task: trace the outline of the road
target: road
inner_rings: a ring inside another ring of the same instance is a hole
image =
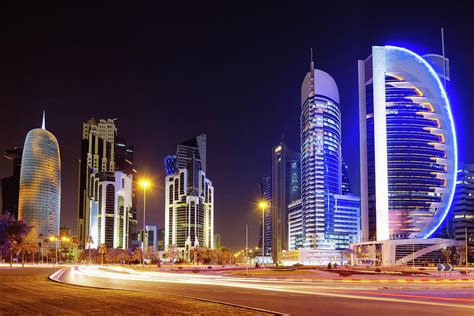
[[[170,294],[211,300],[263,309],[279,313],[297,315],[365,315],[369,314],[400,315],[474,315],[474,284],[394,284],[354,284],[314,282],[291,282],[280,280],[253,279],[196,274],[153,272],[136,272],[132,270],[117,268],[104,268],[93,266],[79,266],[60,270],[53,276],[56,280],[67,283],[86,286]]]

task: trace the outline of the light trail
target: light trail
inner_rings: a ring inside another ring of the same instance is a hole
[[[153,282],[183,284],[187,284],[230,287],[235,288],[248,289],[298,294],[364,300],[427,305],[468,309],[474,309],[474,305],[450,303],[444,301],[472,303],[474,300],[464,299],[449,299],[442,297],[412,295],[384,294],[378,293],[359,291],[355,288],[351,287],[355,294],[351,294],[347,293],[348,289],[344,289],[346,293],[329,292],[320,290],[330,290],[334,291],[341,290],[330,286],[318,286],[305,284],[302,282],[286,283],[273,280],[250,279],[205,275],[182,274],[162,272],[138,272],[127,268],[111,267],[103,268],[95,266],[76,266],[71,270],[74,270],[73,275],[80,275],[100,278],[120,280]]]

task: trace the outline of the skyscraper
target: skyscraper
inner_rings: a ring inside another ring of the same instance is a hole
[[[8,150],[4,152],[4,157],[9,160],[13,162],[13,175],[2,179],[2,213],[8,213],[12,214],[16,218],[18,218],[19,187],[21,166],[22,154],[23,149],[16,147],[14,149]]]
[[[407,49],[391,46],[373,46],[371,55],[365,60],[359,62],[359,81],[361,192],[363,241],[415,238],[425,239],[433,234],[445,218],[450,207],[454,192],[456,178],[457,162],[456,136],[448,98],[442,80],[449,79],[449,68],[442,56],[430,54],[422,57]]]
[[[470,247],[474,246],[474,164],[461,164],[457,174],[457,185],[451,210],[452,214],[452,219],[453,237],[457,240],[464,241],[467,233],[468,244]]]
[[[272,187],[271,204],[272,236],[272,258],[275,263],[280,261],[282,250],[289,250],[288,241],[288,204],[296,200],[300,199],[301,195],[300,184],[301,177],[300,168],[300,154],[292,150],[282,141],[279,145],[273,148],[272,155]]]
[[[43,112],[43,118],[42,127],[30,130],[27,135],[24,143],[20,175],[19,208],[18,218],[25,221],[29,225],[33,226],[36,234],[47,236],[59,234],[60,226],[61,177],[61,168],[59,146],[56,137],[45,128],[45,117]]]
[[[259,248],[263,247],[262,246],[262,236],[264,236],[265,251],[265,255],[270,255],[272,252],[272,218],[271,214],[272,210],[271,208],[272,190],[272,175],[267,175],[262,178],[260,185],[260,191],[261,199],[266,201],[270,207],[265,208],[264,221],[265,221],[264,225],[264,231],[262,235],[262,224],[260,221],[259,230]]]
[[[92,239],[91,248],[96,248],[101,244],[105,244],[109,248],[128,248],[129,244],[130,211],[132,207],[132,194],[133,176],[124,173],[120,171],[112,172],[104,171],[106,172],[93,172],[90,176],[90,194],[88,195],[89,205],[89,214],[90,222],[88,232]]]
[[[334,250],[342,237],[334,233],[334,219],[335,211],[329,202],[330,195],[342,194],[341,177],[341,116],[339,108],[339,94],[337,86],[333,78],[325,72],[314,68],[314,64],[311,60],[310,70],[306,75],[302,84],[301,93],[301,166],[302,180],[301,197],[302,203],[304,248],[313,248]]]
[[[214,188],[211,181],[206,176],[206,135],[203,134],[186,141],[177,146],[177,167],[175,173],[166,176],[165,183],[165,250],[171,247],[176,248],[179,252],[181,257],[189,258],[190,250],[195,247],[203,247],[214,248]]]
[[[117,132],[114,119],[102,119],[97,122],[94,118],[83,123],[83,129],[81,145],[81,157],[79,161],[78,219],[77,222],[77,231],[80,243],[84,247],[87,243],[88,238],[90,235],[89,229],[91,224],[90,211],[90,201],[89,199],[91,190],[90,186],[91,182],[90,175],[94,172],[115,172],[115,139]]]

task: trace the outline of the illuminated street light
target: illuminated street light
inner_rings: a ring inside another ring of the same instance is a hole
[[[261,200],[258,204],[258,205],[262,210],[262,253],[262,265],[264,265],[265,246],[265,211],[266,209],[269,205],[267,201],[265,200]]]
[[[146,216],[146,189],[150,186],[150,182],[146,179],[143,179],[139,181],[140,185],[143,189],[143,222],[142,251],[143,249],[142,256],[142,264],[144,267],[144,261],[145,245],[145,241],[147,237],[146,224],[146,220],[145,222]]]

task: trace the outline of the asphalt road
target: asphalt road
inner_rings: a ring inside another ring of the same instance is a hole
[[[211,300],[263,309],[279,313],[295,315],[409,315],[474,315],[474,289],[472,284],[441,284],[437,285],[417,284],[392,285],[374,284],[332,284],[313,282],[288,282],[271,280],[238,278],[193,274],[135,272],[127,270],[82,266],[61,270],[54,275],[55,279],[67,283],[86,286],[171,294]]]

